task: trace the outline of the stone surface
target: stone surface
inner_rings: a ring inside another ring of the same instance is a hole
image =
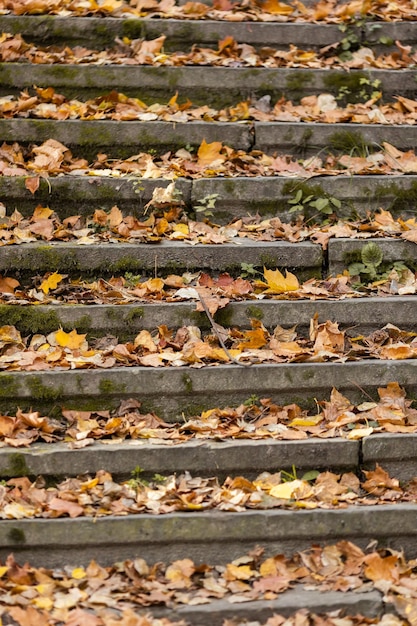
[[[60,325],[68,332],[74,328],[95,337],[107,334],[116,335],[121,340],[129,340],[142,329],[154,330],[163,323],[172,328],[180,326],[197,325],[204,331],[211,330],[211,325],[205,313],[196,311],[197,299],[186,302],[140,302],[124,305],[46,305],[24,306],[11,304],[0,306],[0,325],[12,322],[21,329],[22,334],[37,332],[55,331]],[[398,297],[349,299],[336,301],[320,300],[285,300],[279,299],[249,300],[238,302],[231,302],[215,314],[215,320],[220,324],[250,328],[252,319],[259,319],[271,332],[278,325],[288,327],[296,324],[298,334],[307,333],[311,319],[317,312],[320,323],[329,320],[336,321],[341,329],[355,333],[368,334],[394,320],[401,329],[415,329],[414,314],[417,304],[417,296]]]
[[[40,271],[57,270],[77,272],[91,272],[100,271],[106,274],[122,273],[133,270],[135,273],[160,271],[171,273],[181,273],[186,270],[217,270],[241,272],[241,263],[244,262],[258,266],[298,268],[311,275],[319,275],[321,271],[322,251],[320,246],[307,242],[295,246],[286,242],[262,242],[249,240],[240,240],[236,243],[226,243],[219,246],[198,244],[192,246],[184,242],[164,240],[156,244],[124,243],[102,244],[80,245],[71,242],[46,244],[42,242],[28,244],[24,246],[8,246],[3,248],[0,260],[0,271],[7,271],[16,267],[32,272],[35,267]]]
[[[404,481],[408,481],[416,477],[417,473],[417,434],[408,433],[407,435],[391,433],[389,434],[376,434],[364,440],[362,446],[362,458],[365,469],[374,469],[377,463],[383,467],[390,475]]]
[[[27,408],[35,406],[41,411],[56,405],[79,409],[105,409],[119,405],[120,399],[134,397],[142,401],[144,411],[152,410],[165,419],[178,421],[182,414],[191,415],[213,407],[240,404],[253,394],[261,398],[271,398],[279,404],[296,402],[305,406],[314,406],[314,398],[319,400],[328,398],[333,386],[354,401],[364,401],[368,394],[377,397],[377,387],[396,381],[415,397],[417,391],[416,382],[417,360],[399,361],[389,360],[363,360],[358,362],[326,363],[258,364],[254,366],[220,365],[197,368],[188,366],[178,367],[135,367],[82,370],[57,370],[37,372],[1,372],[0,377],[0,410],[14,411],[18,407]]]
[[[19,119],[0,119],[0,136],[3,141],[26,143],[41,143],[52,137],[71,149],[74,153],[93,161],[98,153],[103,150],[114,158],[119,157],[128,158],[137,153],[156,149],[160,153],[171,149],[175,151],[188,145],[198,148],[204,136],[207,142],[220,141],[236,149],[249,150],[252,145],[252,137],[249,125],[237,125],[230,123],[212,123],[198,122],[176,123],[153,121],[152,122],[99,120],[90,121],[70,120],[49,120]]]
[[[215,600],[207,604],[196,606],[181,606],[170,610],[158,609],[151,610],[153,614],[168,617],[173,620],[182,618],[193,624],[212,626],[222,626],[224,619],[240,619],[246,621],[253,620],[262,623],[274,614],[289,616],[299,610],[306,609],[313,613],[321,613],[335,611],[342,609],[344,616],[355,615],[359,614],[370,617],[381,616],[384,607],[381,595],[378,591],[366,592],[341,592],[306,590],[300,586],[296,587],[278,595],[275,600],[238,603],[232,603],[227,600]]]
[[[323,510],[298,510],[294,521],[294,511],[277,509],[236,513],[217,511],[172,513],[158,516],[147,514],[113,517],[7,520],[0,523],[0,557],[1,561],[12,551],[19,562],[29,560],[34,566],[52,567],[62,565],[86,565],[93,558],[106,565],[128,558],[142,557],[149,562],[166,561],[184,558],[184,554],[198,563],[226,564],[262,543],[266,556],[282,553],[289,555],[296,551],[310,548],[312,544],[332,544],[342,539],[352,541],[364,549],[373,539],[388,547],[405,550],[408,558],[417,556],[417,529],[416,524],[417,504],[393,504],[393,505],[349,507],[345,509]]]
[[[349,154],[353,149],[361,154],[369,151],[380,150],[383,142],[388,142],[400,149],[406,150],[410,149],[415,150],[417,146],[417,126],[404,126],[344,123],[336,124],[317,123],[311,124],[304,123],[268,122],[255,122],[255,148],[269,153],[278,152],[290,153],[302,156],[313,156],[319,150]]]
[[[240,101],[256,96],[271,95],[274,100],[284,96],[290,99],[299,99],[307,93],[318,94],[325,91],[337,94],[340,87],[346,84],[346,71],[339,69],[322,69],[311,72],[307,69],[289,68],[233,68],[198,66],[168,67],[106,65],[34,65],[14,63],[0,63],[0,95],[16,94],[34,84],[40,85],[47,84],[65,95],[73,97],[94,97],[108,91],[109,85],[122,92],[140,98],[148,103],[155,100],[165,102],[178,91],[185,98],[190,98],[194,104],[211,104],[218,107],[233,105]],[[350,70],[349,75],[355,90],[363,79],[371,84],[376,80],[381,81],[379,86],[387,100],[399,93],[406,97],[413,98],[417,92],[414,70],[371,70]]]
[[[115,477],[126,479],[138,465],[143,469],[143,478],[150,478],[156,473],[166,475],[188,471],[197,476],[218,476],[222,481],[228,476],[242,475],[252,480],[263,471],[275,472],[295,466],[300,473],[313,469],[345,471],[356,470],[359,462],[359,442],[337,438],[329,440],[323,439],[312,439],[292,441],[281,441],[272,439],[264,441],[248,440],[200,440],[174,444],[170,441],[154,443],[145,439],[127,440],[123,443],[95,443],[84,449],[71,449],[66,443],[50,444],[37,443],[26,449],[0,448],[0,477],[11,477],[19,475],[71,476],[76,468],[77,474],[93,473],[104,468]]]
[[[361,257],[361,251],[366,244],[372,241],[379,247],[383,254],[383,263],[391,264],[397,261],[401,261],[413,270],[417,265],[417,247],[415,243],[405,240],[401,240],[377,238],[364,240],[356,239],[341,238],[330,240],[328,248],[328,263],[329,273],[334,275],[342,272],[353,262],[360,261]]]

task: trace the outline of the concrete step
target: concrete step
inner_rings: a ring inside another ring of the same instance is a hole
[[[387,504],[381,505],[348,506],[344,509],[322,509],[293,511],[276,509],[260,511],[229,512],[223,511],[172,513],[157,515],[146,514],[121,516],[44,519],[1,520],[0,528],[0,558],[3,562],[11,551],[19,562],[29,560],[34,566],[53,567],[68,565],[87,565],[91,559],[99,559],[101,565],[109,565],[117,561],[140,557],[151,563],[173,560],[184,557],[184,553],[197,563],[212,563],[225,564],[242,555],[242,538],[245,542],[244,549],[249,551],[261,544],[265,549],[265,556],[283,553],[289,555],[296,551],[309,548],[311,544],[330,545],[341,539],[354,542],[363,549],[373,540],[397,550],[404,550],[409,558],[416,558],[416,504]]]
[[[16,63],[0,63],[0,95],[18,94],[22,89],[30,89],[34,84],[40,87],[51,87],[68,97],[86,98],[99,96],[110,87],[126,94],[141,98],[148,103],[152,101],[165,101],[178,90],[182,98],[188,98],[195,104],[209,104],[218,108],[234,105],[241,100],[268,95],[275,101],[283,96],[287,99],[298,100],[302,97],[325,92],[337,94],[342,86],[347,86],[351,92],[360,91],[364,84],[371,85],[376,81],[386,100],[391,100],[400,93],[405,97],[413,98],[417,97],[417,86],[413,69],[387,70],[351,70],[348,75],[344,69],[252,68],[232,68],[201,66],[168,67],[107,65],[59,65],[26,64]]]
[[[147,367],[143,366],[115,367],[107,369],[28,371],[4,371],[0,373],[0,406],[3,411],[11,412],[36,406],[38,410],[50,411],[56,406],[81,410],[99,410],[116,408],[123,398],[133,398],[140,400],[144,411],[154,412],[169,421],[178,421],[181,415],[195,415],[216,405],[221,407],[241,404],[252,394],[262,398],[270,398],[278,404],[296,403],[308,407],[314,406],[314,398],[320,399],[327,398],[333,386],[353,401],[362,402],[370,396],[376,397],[377,388],[396,380],[412,398],[416,393],[416,380],[417,360],[386,360],[380,359],[345,362],[258,364],[246,367],[233,364],[207,366],[196,368],[191,366],[173,367]]]
[[[86,333],[90,338],[111,334],[123,341],[129,340],[143,329],[151,331],[164,323],[169,327],[195,325],[206,332],[212,328],[205,313],[196,312],[196,301],[186,302],[139,302],[132,304],[117,305],[103,304],[40,304],[32,305],[6,304],[0,305],[0,326],[13,323],[23,334],[52,332],[61,326],[67,332],[75,328],[80,333]],[[415,326],[414,314],[417,304],[417,296],[406,296],[349,298],[337,300],[299,300],[271,299],[236,301],[219,310],[214,316],[217,323],[230,327],[250,328],[251,319],[259,319],[270,332],[278,325],[285,327],[297,326],[297,332],[307,332],[311,320],[317,312],[321,321],[328,320],[337,321],[341,329],[353,329],[356,334],[369,334],[374,330],[394,321],[397,326],[405,330],[413,330]]]
[[[165,48],[169,50],[186,49],[197,43],[205,46],[216,47],[219,41],[231,36],[239,43],[244,43],[258,47],[268,46],[283,47],[292,44],[301,48],[318,48],[327,46],[339,41],[347,35],[336,24],[293,22],[239,22],[214,20],[138,18],[71,17],[71,29],[66,29],[68,17],[37,15],[0,15],[0,31],[22,35],[27,40],[35,42],[43,46],[52,44],[71,45],[82,45],[92,49],[112,46],[116,37],[134,39],[152,39],[164,34],[167,38]],[[390,50],[390,41],[398,40],[404,45],[414,44],[415,40],[415,33],[412,22],[374,22],[370,21],[360,26],[351,25],[348,32],[364,45],[375,47],[384,51]]]
[[[175,185],[189,210],[199,205],[206,196],[217,194],[212,221],[225,225],[235,218],[257,213],[266,217],[279,216],[283,221],[295,218],[287,201],[293,199],[299,189],[318,197],[335,197],[343,203],[337,214],[342,218],[366,214],[379,208],[391,211],[395,215],[414,217],[417,198],[417,178],[413,175],[367,175],[355,176],[342,175],[338,176],[317,176],[307,180],[288,176],[264,177],[204,178],[192,180],[176,178]],[[6,205],[9,215],[16,209],[26,215],[31,215],[36,206],[40,203],[56,211],[61,219],[74,215],[91,215],[96,208],[109,209],[116,204],[125,214],[143,215],[145,205],[151,198],[155,187],[166,187],[171,181],[164,179],[146,179],[134,176],[90,176],[62,175],[45,179],[41,176],[39,189],[33,194],[25,187],[26,176],[0,176],[0,201]]]
[[[129,271],[137,274],[158,272],[167,273],[180,273],[190,270],[205,270],[224,271],[240,274],[242,270],[241,263],[248,263],[258,267],[267,266],[271,268],[284,267],[296,269],[302,277],[321,276],[323,254],[320,246],[309,242],[302,242],[296,245],[283,241],[269,242],[254,241],[247,239],[240,239],[235,242],[222,244],[218,246],[201,244],[191,245],[185,242],[164,240],[156,244],[145,244],[126,243],[80,245],[71,242],[65,243],[32,243],[15,246],[4,246],[0,259],[0,272],[9,272],[18,269],[32,275],[35,269],[39,272],[58,271],[74,273],[105,274],[119,274]]]
[[[352,263],[360,260],[361,251],[366,244],[372,242],[376,244],[380,249],[383,255],[383,263],[390,265],[400,260],[412,269],[417,268],[417,247],[415,243],[411,241],[379,238],[362,240],[344,238],[329,240],[328,253],[328,265],[329,273],[335,275],[343,271]]]
[[[252,481],[263,471],[276,472],[282,470],[291,470],[295,466],[300,476],[310,470],[359,471],[361,442],[338,438],[330,439],[311,439],[291,441],[280,441],[272,438],[264,440],[232,440],[216,441],[212,439],[198,439],[183,443],[157,442],[138,439],[129,440],[122,443],[96,442],[86,448],[73,449],[66,443],[36,443],[27,448],[16,449],[11,447],[0,448],[0,477],[34,476],[59,477],[75,475],[92,474],[104,468],[117,480],[129,479],[138,465],[143,471],[140,476],[149,480],[157,473],[165,476],[188,471],[198,476],[217,477],[223,481],[228,476],[243,476]],[[382,454],[378,454],[379,446],[384,445],[384,456],[395,455],[397,450],[386,440],[379,437],[369,454],[369,464],[374,466]],[[410,460],[402,469],[402,477],[409,476],[411,460],[415,460],[416,454],[412,452]],[[416,442],[416,437],[412,437],[409,442]]]
[[[271,472],[296,470],[299,476],[311,470],[342,472],[374,469],[378,463],[391,475],[401,481],[411,481],[415,475],[417,459],[417,434],[373,433],[372,435],[356,441],[336,437],[328,439],[312,437],[300,440],[277,440],[272,437],[261,440],[229,439],[217,441],[210,437],[197,439],[181,443],[170,441],[134,439],[118,443],[110,440],[98,441],[78,450],[67,443],[35,443],[26,448],[17,449],[10,446],[0,447],[0,475],[1,479],[22,476],[44,476],[56,479],[76,475],[93,474],[104,468],[117,480],[127,480],[138,465],[142,470],[141,476],[145,479],[150,479],[157,473],[163,475],[188,472],[205,477],[217,476],[219,480],[225,480],[227,476],[243,476],[252,481],[263,471]]]
[[[155,150],[160,154],[169,150],[174,152],[180,148],[191,147],[198,148],[204,138],[207,143],[218,141],[233,148],[248,151],[255,149],[271,154],[276,153],[289,154],[304,158],[316,154],[319,150],[322,155],[330,152],[360,155],[381,150],[382,143],[387,142],[402,150],[417,150],[417,125],[344,124],[273,122],[228,123],[224,122],[161,122],[96,120],[92,121],[78,120],[16,119],[0,119],[0,141],[12,142],[17,141],[22,144],[41,143],[53,138],[68,147],[74,153],[93,162],[98,152],[104,151],[114,158],[127,158],[140,151],[147,152]]]

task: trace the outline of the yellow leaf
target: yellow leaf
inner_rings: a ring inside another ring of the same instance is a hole
[[[1,566],[0,569],[0,578],[8,571],[9,567],[7,566]]]
[[[40,287],[44,294],[48,294],[51,289],[55,289],[57,287],[58,283],[62,281],[63,277],[62,275],[56,272],[52,274],[41,283]]]
[[[86,334],[79,335],[75,329],[68,333],[67,333],[61,329],[55,333],[55,338],[59,346],[71,349],[79,349],[85,341]]]
[[[226,158],[224,155],[220,154],[222,147],[222,143],[218,142],[206,143],[204,138],[197,152],[198,160],[198,164],[204,166],[209,165],[216,161],[224,162]]]
[[[189,228],[187,224],[179,223],[175,225],[173,229],[176,232],[180,232],[186,235],[190,234],[189,233]]]
[[[297,490],[304,486],[304,481],[297,479],[292,481],[286,482],[275,486],[270,490],[269,495],[281,499],[293,499],[294,495]]]
[[[87,575],[86,571],[81,567],[79,567],[72,570],[71,576],[73,579],[80,580],[86,577]]]
[[[357,440],[368,436],[375,430],[371,427],[367,427],[369,428],[358,428],[354,429],[348,433],[347,438],[350,440]]]
[[[264,267],[264,276],[267,282],[268,286],[266,292],[273,293],[283,293],[289,291],[294,291],[298,290],[300,286],[297,277],[293,274],[287,271],[286,272],[285,279],[282,273],[278,270],[268,270]]]
[[[306,418],[295,418],[289,425],[290,427],[299,426],[301,427],[314,426],[321,422],[324,418],[320,415],[318,415],[314,417],[314,416]]]
[[[48,597],[36,597],[32,602],[37,608],[42,609],[49,611],[53,608],[54,603],[52,599]]]

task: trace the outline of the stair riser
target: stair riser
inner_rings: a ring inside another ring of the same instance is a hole
[[[238,42],[252,45],[258,47],[269,46],[284,48],[292,44],[303,49],[319,48],[333,44],[347,35],[335,24],[282,23],[181,20],[147,19],[88,17],[71,17],[71,30],[66,29],[68,18],[56,16],[20,16],[2,15],[0,19],[0,31],[21,34],[26,40],[35,42],[43,46],[52,44],[71,45],[82,45],[92,49],[112,46],[116,37],[134,39],[144,38],[149,40],[164,34],[167,38],[164,46],[164,50],[186,50],[196,43],[202,46],[216,47],[219,41],[231,36]],[[415,31],[412,22],[395,22],[389,23],[371,22],[365,24],[360,28],[353,26],[348,31],[366,46],[371,46],[386,54],[392,46],[380,42],[381,38],[386,40],[398,40],[404,45],[414,44],[415,40]]]
[[[256,122],[246,124],[189,122],[183,123],[128,121],[130,122],[63,120],[64,121],[13,119],[0,119],[0,140],[8,142],[17,141],[22,144],[41,143],[52,137],[69,148],[73,154],[93,162],[98,152],[104,151],[113,158],[128,158],[137,153],[156,150],[159,154],[170,150],[175,153],[178,149],[191,146],[199,148],[203,136],[207,143],[218,141],[237,150],[261,150],[269,154],[291,154],[297,157],[307,158],[320,151],[322,156],[329,152],[349,154],[352,150],[361,155],[380,150],[383,143],[387,142],[402,150],[417,150],[417,126],[389,126],[358,124],[294,123],[270,122],[266,123]]]
[[[342,70],[327,70],[293,69],[194,67],[109,66],[86,65],[35,65],[3,62],[0,66],[0,95],[18,94],[22,89],[30,88],[35,84],[40,87],[53,87],[68,97],[93,97],[100,95],[111,87],[129,95],[138,97],[148,104],[152,101],[165,101],[178,90],[182,98],[190,98],[194,104],[210,104],[216,107],[235,105],[239,101],[255,96],[271,95],[274,100],[284,97],[297,100],[304,96],[326,92],[337,94],[340,87],[346,84],[346,72]],[[349,74],[350,85],[353,91],[360,89],[361,81],[366,80],[371,84],[377,79],[386,100],[391,100],[399,93],[406,97],[414,98],[417,92],[414,70],[352,70]]]
[[[11,551],[20,562],[28,560],[35,566],[54,567],[62,565],[87,565],[92,558],[104,565],[130,558],[140,557],[151,563],[184,558],[184,552],[197,563],[225,564],[242,555],[242,537],[245,537],[245,551],[249,551],[259,545],[265,546],[265,556],[283,553],[287,555],[308,548],[313,544],[332,544],[342,539],[353,541],[364,549],[374,539],[394,549],[404,549],[409,559],[417,555],[416,543],[417,533],[415,522],[417,505],[385,505],[380,507],[371,506],[334,510],[297,511],[295,524],[293,511],[272,510],[256,512],[232,513],[213,511],[208,514],[182,513],[154,516],[149,514],[102,518],[17,520],[3,521],[0,526],[0,558],[2,562]]]
[[[399,176],[345,176],[316,177],[310,180],[288,177],[218,178],[189,180],[177,179],[175,185],[186,205],[191,208],[200,204],[202,199],[211,194],[218,194],[212,218],[216,223],[226,224],[233,219],[249,214],[254,215],[258,213],[265,218],[279,216],[282,220],[293,219],[295,214],[290,212],[291,206],[287,201],[293,199],[299,188],[316,196],[327,195],[342,200],[342,207],[336,211],[340,217],[365,216],[367,212],[381,208],[402,216],[414,216],[417,199],[417,178],[411,175]],[[109,209],[116,204],[125,214],[143,215],[145,204],[151,199],[153,190],[157,187],[166,187],[170,181],[165,179],[145,179],[131,176],[111,177],[69,175],[41,180],[39,188],[33,195],[25,187],[25,177],[0,177],[0,199],[6,206],[9,215],[15,209],[29,216],[39,203],[54,209],[62,219],[76,214],[91,215],[96,208]]]
[[[238,405],[253,394],[261,398],[271,398],[275,403],[284,404],[294,402],[306,406],[314,406],[314,398],[320,399],[327,398],[332,388],[336,387],[341,393],[347,394],[352,401],[364,401],[367,393],[376,398],[377,388],[395,380],[405,388],[412,399],[417,396],[416,380],[417,360],[397,361],[369,360],[356,362],[258,365],[254,367],[243,367],[236,365],[226,365],[197,369],[190,367],[163,367],[159,368],[133,367],[108,369],[30,372],[5,372],[0,375],[1,409],[11,413],[19,407],[24,408],[36,407],[40,410],[50,410],[54,407],[60,407],[90,410],[108,409],[119,405],[121,399],[134,397],[140,400],[144,411],[154,411],[166,420],[177,421],[182,414],[193,415],[214,406]]]

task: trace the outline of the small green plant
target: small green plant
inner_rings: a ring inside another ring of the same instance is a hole
[[[136,466],[131,472],[131,477],[126,483],[131,489],[136,490],[142,487],[148,486],[149,482],[140,477],[144,470],[140,466]]]
[[[290,472],[285,471],[281,469],[281,474],[282,482],[288,482],[293,481],[298,479],[297,475],[297,471],[295,465],[292,465],[292,468]],[[304,473],[300,480],[308,482],[315,480],[320,473],[318,470],[311,470],[305,473]]]
[[[381,249],[375,242],[370,242],[361,249],[361,262],[351,263],[348,268],[350,276],[361,276],[361,282],[363,277],[369,280],[375,280],[378,275],[377,269],[382,264],[383,258],[383,254]]]
[[[241,277],[244,278],[253,278],[259,275],[263,277],[263,273],[256,269],[254,265],[249,263],[242,262],[241,265]]]
[[[259,405],[260,400],[258,396],[256,394],[252,394],[249,398],[246,399],[243,403],[244,406],[249,407],[256,405]]]
[[[298,211],[305,211],[309,208],[313,208],[320,213],[326,215],[331,215],[335,210],[341,208],[341,201],[338,199],[326,193],[319,198],[312,194],[306,194],[302,189],[298,189],[295,195],[287,203],[291,205],[290,212],[291,213]]]
[[[198,204],[196,204],[194,208],[196,213],[203,213],[204,217],[208,218],[213,216],[212,208],[213,210],[216,205],[217,199],[219,196],[219,194],[215,193],[213,194],[209,194],[198,200]]]
[[[140,275],[137,275],[130,272],[125,272],[124,277],[125,282],[125,286],[129,288],[135,288],[140,281],[141,277]]]
[[[345,101],[359,103],[366,102],[372,99],[378,99],[381,97],[381,93],[379,89],[381,82],[378,78],[371,81],[368,77],[360,76],[358,82],[358,86],[353,91],[350,85],[341,85],[336,96],[336,100],[341,101]]]

